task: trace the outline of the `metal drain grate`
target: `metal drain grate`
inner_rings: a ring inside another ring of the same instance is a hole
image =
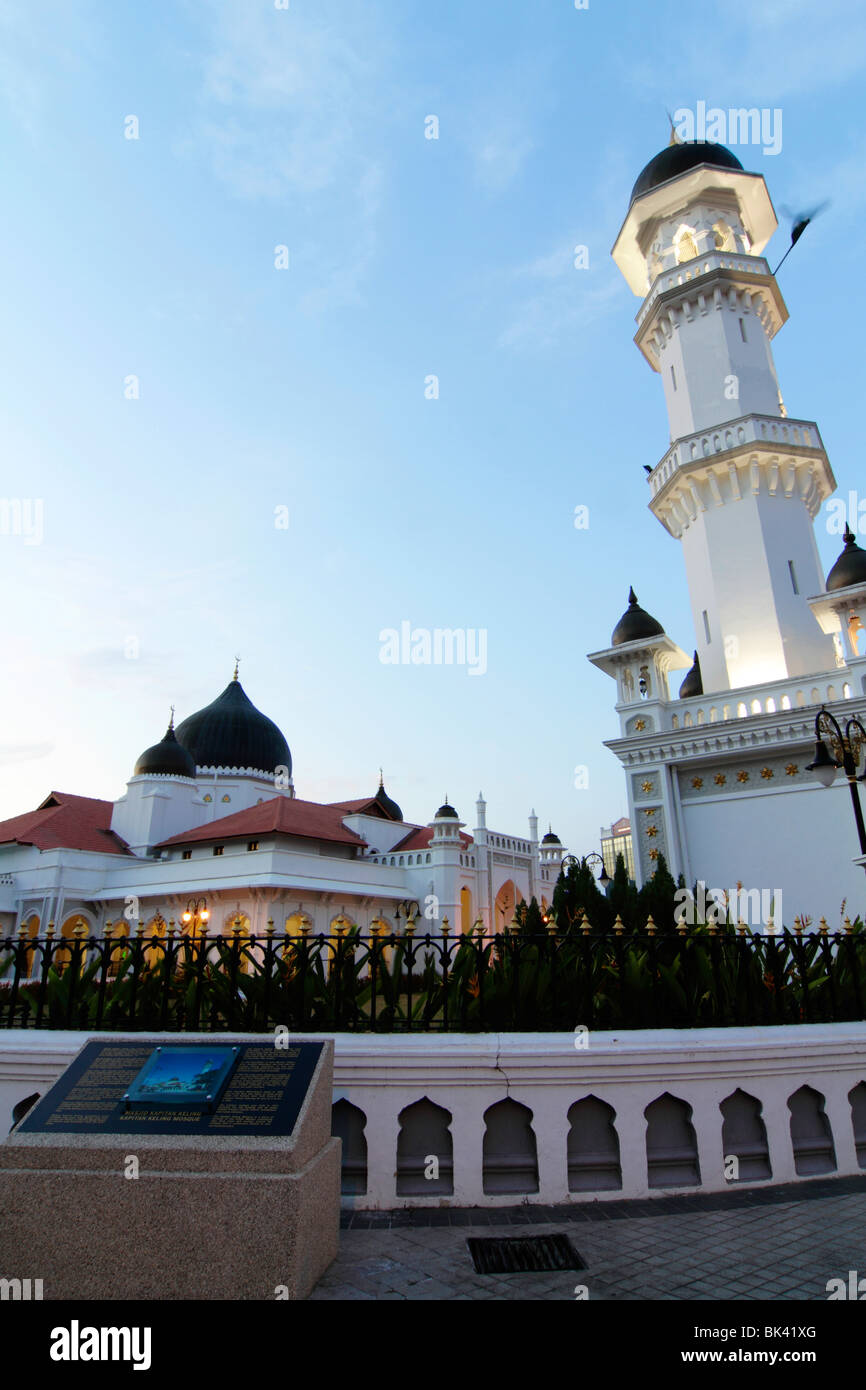
[[[468,1238],[467,1243],[477,1274],[496,1274],[516,1272],[534,1272],[564,1270],[579,1270],[588,1268],[566,1235],[557,1234],[530,1238]]]

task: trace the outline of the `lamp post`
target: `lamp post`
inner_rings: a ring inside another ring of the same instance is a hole
[[[206,898],[202,897],[198,899],[190,899],[181,919],[186,930],[194,937],[199,934],[200,927],[207,925],[210,915],[206,902]]]
[[[823,705],[815,719],[816,747],[815,760],[805,769],[813,772],[823,787],[828,788],[833,784],[838,768],[842,768],[848,780],[862,855],[866,855],[866,832],[857,783],[866,781],[866,770],[858,779],[857,772],[862,751],[866,750],[866,730],[858,718],[854,717],[847,720],[844,733],[839,723]],[[832,748],[832,756],[822,736],[822,732],[828,737]]]
[[[606,892],[611,879],[607,872],[603,857],[598,852],[592,852],[580,859],[573,855],[568,855],[563,858],[561,867],[565,869],[572,866],[587,868],[594,862],[601,863],[601,872],[598,876],[598,881]]]

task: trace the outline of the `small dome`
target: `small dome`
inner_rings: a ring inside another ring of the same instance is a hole
[[[656,155],[641,172],[632,188],[631,201],[700,165],[730,170],[743,171],[743,166],[737,157],[723,145],[713,142],[696,141],[673,143]]]
[[[561,845],[561,840],[551,829],[544,836],[541,841],[542,845]]]
[[[163,740],[144,751],[136,762],[133,775],[156,775],[195,778],[196,772],[195,762],[189,752],[178,743],[172,722],[170,723]]]
[[[611,639],[611,646],[617,646],[635,640],[665,635],[663,627],[655,619],[639,606],[634,590],[630,587],[629,596],[629,606],[614,629]]]
[[[704,695],[698,654],[695,650],[692,666],[686,675],[679,688],[679,698],[684,699]]]
[[[380,773],[380,782],[378,790],[374,799],[377,805],[394,821],[403,822],[403,814],[399,805],[391,798],[387,794],[384,789],[383,779]]]
[[[446,801],[437,811],[434,819],[448,819],[459,820],[458,812]]]
[[[826,585],[827,591],[833,591],[866,582],[866,551],[857,545],[854,534],[846,524],[844,549],[827,576]]]
[[[272,775],[277,767],[285,767],[291,776],[292,762],[287,742],[278,727],[251,703],[236,675],[220,696],[208,706],[185,719],[177,728],[177,740],[192,756],[197,767],[221,767],[229,769],[251,769]]]

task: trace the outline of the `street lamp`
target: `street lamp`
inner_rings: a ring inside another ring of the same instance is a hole
[[[606,889],[611,880],[607,872],[603,857],[596,852],[592,852],[580,859],[572,855],[568,855],[563,858],[561,866],[564,870],[573,866],[587,868],[594,860],[601,864],[601,872],[598,877],[598,882]]]
[[[866,771],[858,778],[857,773],[861,752],[866,746],[866,730],[858,718],[854,717],[847,721],[844,734],[840,725],[832,714],[823,705],[815,719],[816,748],[815,759],[806,769],[813,772],[823,787],[828,788],[833,784],[837,770],[841,767],[848,780],[860,844],[861,854],[866,855],[866,831],[857,784],[858,780],[866,783]],[[822,732],[828,736],[832,749],[832,756],[822,736]]]
[[[206,926],[209,920],[210,914],[206,904],[206,898],[202,897],[198,899],[190,899],[181,919],[186,929],[192,928],[191,934],[195,937],[200,926]]]

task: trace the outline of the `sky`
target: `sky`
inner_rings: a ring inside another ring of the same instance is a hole
[[[585,659],[608,644],[630,587],[686,651],[695,645],[681,550],[648,511],[646,472],[669,447],[662,386],[632,342],[638,303],[609,257],[638,172],[668,141],[667,108],[751,106],[782,111],[781,150],[731,145],[745,167],[765,175],[781,224],[766,253],[774,266],[789,243],[789,216],[831,198],[779,273],[791,318],[773,345],[788,414],[818,421],[842,497],[860,486],[861,316],[866,137],[862,119],[866,10],[855,0],[708,0],[696,7],[640,0],[375,0],[75,0],[71,5],[0,0],[0,270],[3,312],[0,336],[0,581],[4,598],[0,817],[30,810],[52,790],[117,799],[143,749],[162,737],[173,704],[179,721],[221,693],[240,654],[243,688],[289,739],[298,796],[326,801],[373,794],[380,769],[408,819],[426,823],[446,794],[471,828],[482,789],[491,829],[525,835],[531,807],[582,855],[627,807],[623,770],[603,741],[617,736],[613,683]],[[385,663],[383,631],[461,629],[487,649],[475,666]],[[820,516],[815,530],[826,569],[842,547]],[[589,507],[589,527],[574,528],[577,506]],[[588,266],[575,268],[575,246],[587,247]]]

